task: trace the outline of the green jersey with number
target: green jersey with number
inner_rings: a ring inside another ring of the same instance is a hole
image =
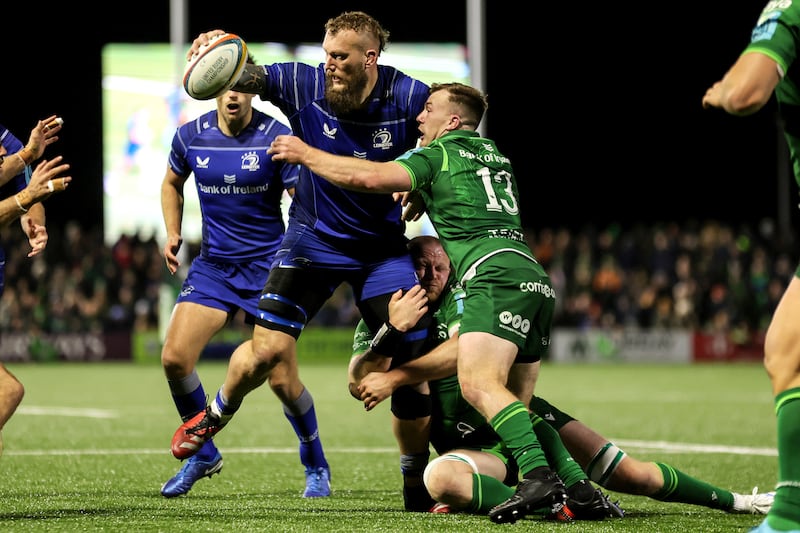
[[[498,149],[493,141],[479,136],[475,131],[456,130],[448,133],[424,147],[411,150],[394,160],[407,169],[411,177],[412,189],[420,193],[425,202],[428,215],[455,269],[458,279],[463,281],[473,268],[484,259],[501,252],[511,251],[534,258],[525,240],[521,222],[518,190],[510,162]]]
[[[796,181],[800,186],[800,64],[797,60],[800,50],[800,3],[784,0],[771,0],[765,7],[752,31],[750,44],[745,48],[744,53],[762,53],[777,62],[782,78],[776,87],[775,93],[780,115],[783,120],[785,135],[789,147],[793,171]]]

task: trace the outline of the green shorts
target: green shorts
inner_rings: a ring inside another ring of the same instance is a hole
[[[460,334],[471,332],[486,332],[510,341],[519,347],[516,363],[528,363],[540,360],[548,351],[555,304],[555,294],[548,276],[541,265],[517,253],[507,252],[495,255],[479,265],[475,275],[465,283],[464,311],[459,330]]]

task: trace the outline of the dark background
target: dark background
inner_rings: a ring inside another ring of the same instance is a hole
[[[797,194],[793,179],[779,190],[779,138],[772,102],[755,116],[740,118],[701,109],[701,99],[708,86],[721,77],[747,43],[764,0],[729,3],[637,4],[602,3],[589,8],[563,2],[510,3],[494,1],[485,6],[487,91],[490,103],[485,131],[512,160],[523,199],[523,222],[530,227],[623,224],[716,219],[728,222],[757,222],[765,217],[777,217],[779,202],[795,217]],[[82,3],[68,2],[48,7],[22,8],[3,23],[10,32],[5,43],[0,121],[25,142],[36,120],[57,113],[67,122],[58,145],[47,154],[62,153],[71,164],[74,181],[66,193],[47,202],[49,224],[73,218],[85,225],[102,225],[102,180],[100,52],[106,42],[169,42],[169,1],[151,0],[132,3],[107,3],[107,8],[93,11]],[[380,20],[395,41],[466,42],[466,3],[457,1],[357,2],[326,2],[320,7],[295,3],[189,1],[189,40],[206,29],[222,28],[254,41],[321,42],[325,20],[345,10],[362,9]]]

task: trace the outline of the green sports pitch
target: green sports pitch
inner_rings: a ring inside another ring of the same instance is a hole
[[[304,477],[297,453],[297,442],[277,400],[266,385],[250,394],[234,420],[215,439],[226,461],[221,474],[200,480],[187,496],[167,500],[159,494],[160,485],[182,466],[169,452],[170,439],[179,422],[161,368],[156,364],[114,363],[7,364],[27,388],[24,402],[3,430],[4,451],[0,463],[0,532],[79,531],[195,532],[250,531],[312,532],[481,531],[664,532],[742,532],[763,520],[761,516],[733,515],[703,507],[668,503],[611,492],[628,514],[625,518],[565,524],[529,517],[513,525],[494,525],[485,516],[408,513],[403,510],[398,454],[391,431],[388,404],[368,413],[346,391],[346,362],[317,361],[301,357],[301,377],[315,398],[321,436],[331,468],[333,493],[329,499],[302,499]],[[675,365],[543,365],[537,393],[598,430],[636,458],[668,463],[689,474],[719,486],[747,494],[755,485],[765,492],[774,486],[777,465],[774,410],[769,381],[759,364]],[[225,375],[225,363],[202,361],[198,369],[209,396],[215,394]]]

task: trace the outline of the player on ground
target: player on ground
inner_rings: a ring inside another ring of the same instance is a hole
[[[284,190],[293,192],[299,173],[299,166],[272,162],[264,150],[276,135],[290,133],[289,128],[274,118],[252,107],[253,95],[231,90],[216,98],[216,108],[179,127],[174,136],[161,191],[161,202],[166,231],[164,254],[168,271],[175,275],[180,265],[178,255],[182,242],[184,184],[193,174],[202,213],[202,239],[200,253],[192,262],[182,286],[168,325],[161,360],[173,401],[184,422],[205,410],[207,397],[196,368],[201,353],[211,339],[242,310],[250,324],[257,312],[258,302],[271,262],[285,231],[281,205]],[[212,476],[223,468],[223,458],[212,440],[208,440],[188,459],[179,472],[162,486],[161,494],[168,498],[186,494],[199,479]],[[309,439],[301,443],[301,460],[307,469],[327,467],[320,439]],[[304,496],[325,496],[312,486],[306,486]]]
[[[411,191],[424,201],[428,215],[467,293],[458,344],[458,379],[464,397],[488,420],[518,463],[523,478],[513,496],[490,511],[491,520],[498,523],[513,522],[540,507],[560,507],[567,497],[565,487],[548,463],[531,423],[525,403],[533,396],[537,363],[548,349],[556,296],[545,271],[535,259],[524,239],[516,183],[510,162],[491,140],[482,137],[475,131],[487,107],[486,97],[479,91],[462,83],[433,84],[424,109],[418,116],[421,147],[408,152],[393,161],[381,163],[337,155],[315,148],[292,136],[278,136],[270,148],[273,158],[301,164],[343,188],[370,192]]]
[[[426,485],[438,501],[447,503],[454,510],[485,512],[493,505],[508,498],[513,491],[510,487],[487,478],[503,481],[514,478],[510,458],[493,448],[500,440],[489,428],[477,426],[469,412],[473,411],[460,397],[455,376],[457,355],[457,335],[460,316],[459,305],[463,292],[457,284],[445,284],[449,263],[435,236],[412,239],[410,249],[418,265],[418,273],[430,306],[435,309],[435,327],[439,329],[433,344],[438,347],[414,360],[387,371],[369,372],[351,387],[369,410],[389,396],[396,387],[430,379],[433,406],[431,439],[440,457],[432,461],[426,469]],[[546,451],[550,445],[566,445],[566,452],[550,452],[548,458],[568,487],[567,512],[579,520],[587,517],[586,511],[600,508],[583,506],[572,479],[584,479],[564,470],[562,463],[578,465],[590,474],[593,481],[610,490],[648,497],[661,501],[699,505],[732,513],[767,514],[775,493],[738,494],[694,478],[667,464],[641,461],[632,457],[589,427],[540,398],[534,397],[531,402],[535,430]],[[403,327],[414,320],[418,306],[408,294],[391,306],[390,319]],[[360,354],[369,333],[359,330],[354,341],[354,352]],[[482,436],[485,449],[465,447]],[[559,432],[555,438],[545,428]],[[354,366],[362,356],[353,357]]]
[[[189,456],[193,450],[183,447],[209,439],[229,421],[248,393],[267,381],[288,412],[293,413],[300,440],[319,436],[312,397],[300,380],[295,345],[303,329],[340,284],[349,283],[362,316],[376,331],[387,319],[387,302],[395,290],[412,288],[418,281],[408,253],[400,203],[390,194],[373,195],[350,191],[331,184],[303,167],[289,214],[287,231],[264,288],[252,340],[241,345],[231,357],[225,382],[204,413],[180,426],[173,440],[173,453]],[[427,99],[427,86],[392,67],[377,64],[389,34],[375,19],[362,12],[346,12],[326,21],[323,45],[326,61],[316,67],[295,62],[247,67],[233,89],[256,94],[274,104],[289,118],[294,134],[320,149],[381,161],[392,159],[415,145],[417,137],[415,118]],[[421,391],[407,388],[398,391],[392,401],[395,433],[400,448],[406,508],[427,511],[432,502],[422,483],[422,472],[429,458],[427,426],[429,422],[430,398]],[[426,325],[423,321],[406,336],[388,338],[383,346],[397,364],[414,355],[424,336]],[[216,30],[197,37],[188,55],[194,54],[211,36],[225,32]],[[320,483],[329,484],[330,470],[326,467],[309,474],[320,476]]]
[[[800,187],[800,115],[797,108],[800,103],[800,6],[797,2],[773,0],[767,3],[752,32],[750,43],[723,77],[709,88],[703,97],[702,104],[705,108],[719,108],[731,114],[740,116],[753,114],[765,106],[774,92],[777,101],[796,181]],[[800,454],[797,449],[800,438],[800,325],[797,319],[800,314],[800,265],[779,303],[766,333],[764,365],[771,381],[777,419],[778,477],[774,504],[765,520],[754,531],[760,533],[784,532],[789,531],[800,533]]]
[[[410,240],[409,247],[421,283],[401,297],[399,293],[390,302],[390,324],[402,331],[414,325],[427,306],[433,314],[433,321],[426,345],[427,354],[389,370],[370,364],[372,334],[362,320],[356,327],[350,369],[350,391],[358,400],[362,398],[368,411],[388,396],[399,386],[421,382],[434,375],[442,377],[429,382],[433,407],[431,421],[431,442],[440,457],[459,458],[459,465],[439,465],[448,471],[445,475],[432,468],[440,459],[435,460],[426,468],[427,488],[443,505],[436,505],[430,512],[468,511],[483,514],[512,495],[519,480],[515,462],[484,418],[461,397],[456,374],[457,338],[464,305],[465,292],[452,276],[450,262],[439,240],[432,236],[420,236]],[[556,432],[536,416],[532,415],[535,429],[550,463],[564,482],[568,494],[567,507],[554,516],[588,520],[601,520],[607,516],[622,516],[622,511],[591,485],[585,473],[565,449]],[[436,346],[447,343],[447,351],[437,351]],[[413,375],[414,381],[399,382]]]

